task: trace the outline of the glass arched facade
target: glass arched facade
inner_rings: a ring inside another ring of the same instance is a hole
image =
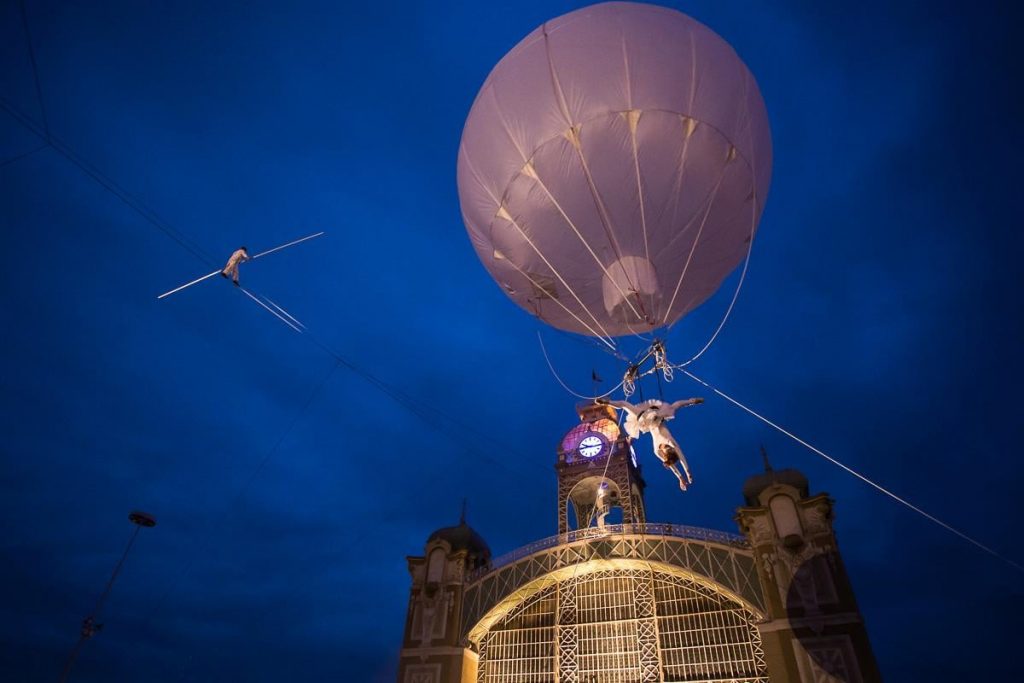
[[[692,579],[652,569],[623,568],[601,570],[562,580],[533,595],[496,622],[480,640],[477,678],[480,683],[539,683],[573,681],[580,683],[628,683],[662,681],[698,681],[702,683],[768,683],[759,634],[754,624],[756,615],[737,601]]]

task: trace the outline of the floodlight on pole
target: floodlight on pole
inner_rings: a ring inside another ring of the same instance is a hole
[[[156,524],[155,517],[148,513],[135,510],[128,515],[128,519],[134,524],[135,528],[121,557],[114,569],[103,592],[100,596],[94,609],[83,619],[79,638],[68,657],[61,675],[60,682],[63,683],[68,680],[72,666],[85,642],[95,636],[102,629],[103,624],[96,621],[104,603],[111,591],[115,581],[138,535],[142,528],[153,528]]]

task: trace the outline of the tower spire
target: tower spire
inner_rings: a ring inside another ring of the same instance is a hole
[[[764,468],[766,473],[770,473],[774,471],[769,461],[767,451],[763,443],[760,445],[760,449],[762,456]]]

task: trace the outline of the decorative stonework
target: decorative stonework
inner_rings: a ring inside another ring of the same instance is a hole
[[[857,659],[855,650],[849,638],[845,636],[838,637],[808,638],[792,642],[802,679],[811,683],[862,683],[863,679]]]
[[[803,508],[803,516],[804,522],[808,535],[831,534],[831,506],[828,500],[824,498],[817,501],[805,501]]]
[[[448,619],[452,606],[452,593],[439,590],[430,595],[425,592],[421,594],[417,601],[418,619],[414,619],[414,628],[419,625],[418,636],[421,646],[428,646],[432,640],[445,637]]]
[[[827,495],[809,496],[806,478],[792,470],[756,476],[742,490],[749,507],[738,509],[736,519],[744,536],[677,525],[643,523],[642,481],[626,450],[615,449],[591,461],[559,459],[559,534],[492,558],[481,537],[471,532],[476,555],[467,554],[463,523],[434,532],[422,557],[408,558],[412,584],[404,645],[399,666],[399,683],[494,683],[524,681],[656,683],[665,680],[698,680],[707,683],[879,683],[877,671],[832,532],[832,502]],[[621,506],[625,523],[599,525],[568,532],[567,500],[585,516],[592,509]]]
[[[749,479],[743,493],[749,506],[738,509],[736,518],[741,530],[752,543],[769,609],[768,618],[761,626],[766,646],[793,652],[793,656],[773,659],[772,679],[805,683],[877,683],[880,679],[866,633],[839,556],[833,528],[833,502],[827,494],[810,495],[806,479],[793,469],[777,473],[768,468],[765,473]],[[779,501],[784,495],[789,501]]]
[[[744,525],[741,529],[749,536],[752,546],[756,547],[774,542],[775,536],[775,531],[770,518],[767,514],[752,514],[744,517],[743,521]]]
[[[464,572],[465,562],[464,558],[454,558],[449,560],[445,578],[445,583],[452,584],[461,584],[464,577]]]
[[[441,669],[441,664],[423,664],[419,665],[411,665],[405,669],[405,675],[402,683],[440,683]]]

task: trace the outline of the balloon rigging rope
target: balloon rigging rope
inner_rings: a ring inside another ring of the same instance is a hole
[[[759,199],[756,175],[756,160],[752,157],[749,164],[753,185],[751,197],[751,205],[750,228],[747,251],[737,285],[731,300],[719,324],[707,342],[697,353],[684,363],[676,365],[666,363],[668,368],[681,369],[691,364],[703,355],[714,343],[731,315],[745,280],[751,258],[758,220],[758,209]],[[666,372],[666,380],[671,381],[671,374]],[[680,279],[680,286],[685,275],[686,268]],[[669,324],[669,332],[676,323]],[[756,154],[756,149],[752,149],[752,154]],[[723,179],[725,170],[723,168]]]
[[[700,239],[712,210],[720,188],[724,180],[728,167],[724,165],[722,171],[711,194],[692,245],[690,249],[685,263],[674,291],[662,320],[662,324],[666,323],[671,312],[681,287],[692,261],[693,256],[697,248],[700,243]]]
[[[593,201],[610,246],[620,263],[623,257],[604,204],[600,196],[578,138],[570,138],[571,146],[575,149]],[[616,288],[634,314],[641,320],[646,319],[636,308],[611,274],[555,198],[538,174],[534,173],[534,177],[565,220],[591,254],[608,279]],[[570,124],[570,130],[576,130],[572,126],[573,118],[569,110],[566,97],[552,57],[549,35],[546,22],[542,27],[545,55],[552,87],[556,95],[564,122]],[[626,271],[619,265],[630,289],[636,291]]]
[[[682,372],[695,381],[734,405],[833,464],[890,498],[914,512],[1020,571],[1024,572],[1024,566],[1002,555],[988,546],[925,511],[819,449],[720,390],[684,368]]]
[[[1024,566],[1000,554],[988,546],[925,511],[866,477],[693,374],[684,368],[703,355],[715,341],[732,312],[745,279],[753,246],[753,227],[747,254],[737,287],[723,318],[707,343],[688,361],[675,366],[692,379],[739,408],[872,487],[883,494],[944,529],[1023,572]],[[77,155],[67,146],[53,138],[45,121],[42,130],[26,116],[17,111],[5,101],[0,100],[0,107],[43,140],[47,146],[51,147],[146,220],[203,261],[210,264],[210,258],[174,228]],[[340,363],[355,372],[404,407],[436,427],[436,422],[427,418],[410,399],[371,374],[359,368],[318,340],[312,340],[337,361],[332,370]],[[539,332],[538,336],[549,370],[562,387],[572,395],[588,400],[608,396],[622,386],[624,381],[609,391],[596,397],[588,397],[574,391],[563,382],[552,365]]]
[[[552,299],[556,303],[611,349],[616,347],[610,336],[587,306],[535,243],[530,238],[525,231],[511,215],[507,215],[508,222],[514,227],[553,274],[580,306],[585,314],[588,315],[603,335],[597,333],[557,299]],[[545,186],[542,179],[535,172],[536,180],[571,228],[575,227]],[[509,264],[539,290],[543,291],[544,287],[535,281],[511,259],[506,259]],[[485,184],[481,183],[499,211],[503,210],[503,201],[491,192]],[[466,156],[466,162],[471,172],[477,177],[476,171],[470,159]],[[503,121],[507,135],[514,141],[515,137]],[[590,245],[579,235],[584,245],[590,251]],[[603,263],[597,262],[603,269]],[[524,161],[528,161],[528,157],[524,157]]]
[[[599,398],[607,397],[620,388],[625,382],[625,378],[617,385],[605,393],[595,396],[587,396],[576,392],[566,384],[558,374],[553,365],[548,354],[539,330],[538,329],[537,336],[547,365],[551,373],[556,380],[567,392],[580,399],[593,401]]]
[[[550,299],[581,324],[604,344],[614,351],[615,347],[614,342],[585,304],[558,273],[549,263],[554,273],[580,305],[585,313],[590,316],[597,326],[604,331],[604,336],[598,333],[560,301],[557,297]],[[505,259],[511,266],[524,277],[539,291],[544,291],[543,287],[532,278],[527,272],[523,270],[510,259]],[[535,312],[536,317],[543,320],[539,303],[534,302]],[[539,255],[544,258],[542,254],[537,249]]]
[[[703,347],[693,356],[688,360],[680,364],[671,366],[675,369],[682,369],[691,364],[701,357],[712,345],[716,340],[729,318],[734,308],[745,280],[751,258],[754,240],[754,235],[755,231],[752,226],[751,234],[749,240],[747,252],[740,275],[738,282],[730,302],[723,316],[714,332]]]
[[[757,193],[755,188],[752,200],[751,226],[746,253],[737,283],[730,301],[723,315],[714,331],[705,344],[694,355],[684,362],[676,364],[666,362],[661,368],[654,368],[637,377],[642,377],[661,369],[666,375],[666,380],[672,382],[671,371],[677,369],[683,369],[693,363],[706,353],[715,342],[727,323],[734,309],[746,278],[750,264],[756,232]],[[608,394],[597,397],[587,397],[577,393],[568,387],[557,375],[545,350],[545,358],[552,373],[558,381],[569,393],[580,398],[589,399],[604,397]],[[633,336],[648,342],[642,335],[632,332]],[[668,325],[669,332],[676,323]],[[542,351],[545,348],[541,340]],[[623,381],[619,386],[625,384],[625,377]],[[680,281],[685,275],[685,269]],[[651,355],[648,353],[644,360]]]
[[[629,295],[624,291],[583,235],[539,175],[535,172],[533,176],[539,185],[568,226],[578,238],[593,258],[595,262],[619,293],[623,300],[640,320],[645,319],[630,300]],[[517,223],[513,223],[517,228],[525,235]],[[632,288],[627,274],[627,283]]]

